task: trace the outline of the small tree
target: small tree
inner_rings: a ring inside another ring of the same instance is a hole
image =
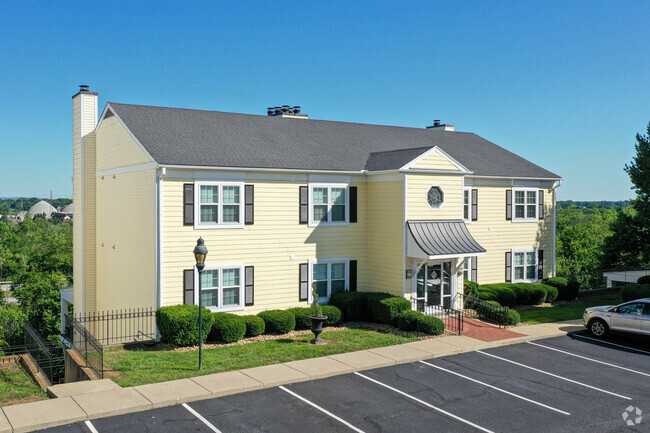
[[[324,317],[321,306],[318,301],[319,296],[318,295],[316,289],[316,284],[314,281],[312,284],[312,293],[313,297],[312,308],[313,312],[312,313],[314,317]]]

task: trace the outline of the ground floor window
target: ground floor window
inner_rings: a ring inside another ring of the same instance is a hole
[[[538,273],[537,252],[535,248],[531,248],[529,249],[513,249],[512,254],[513,282],[538,282]]]
[[[463,263],[462,268],[462,272],[463,280],[466,281],[471,281],[471,262],[472,258],[466,258]]]
[[[347,290],[349,282],[349,258],[332,258],[330,259],[314,259],[310,260],[310,280],[310,287],[315,283],[315,288],[319,298],[319,302],[327,302],[332,294]],[[309,302],[313,301],[310,289],[309,298]]]
[[[225,264],[223,265],[207,265],[201,275],[201,301],[202,305],[214,311],[229,311],[243,309],[243,264]]]

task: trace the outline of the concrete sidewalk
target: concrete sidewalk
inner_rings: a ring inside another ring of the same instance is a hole
[[[0,433],[15,433],[28,432],[85,420],[124,414],[271,387],[393,365],[446,356],[488,348],[559,336],[584,329],[580,320],[515,327],[515,331],[523,336],[488,342],[461,335],[424,340],[398,345],[308,359],[235,371],[201,376],[128,388],[122,388],[108,379],[51,386],[49,392],[59,398],[0,408]]]

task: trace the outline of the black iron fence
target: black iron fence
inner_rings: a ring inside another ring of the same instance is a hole
[[[500,327],[505,327],[508,323],[508,312],[509,308],[470,296],[459,293],[457,296],[459,297],[459,301],[463,307],[463,313],[466,317],[475,318],[494,324]]]
[[[413,310],[421,312],[426,315],[436,317],[442,320],[445,326],[445,330],[459,335],[462,333],[463,327],[463,316],[460,311],[438,305],[429,304],[423,299],[418,299],[412,298],[411,301]]]
[[[65,358],[63,346],[60,342],[49,341],[42,337],[36,329],[28,322],[16,323],[5,329],[5,338],[3,343],[0,347],[0,354],[5,355],[24,355],[29,354],[33,358],[40,373],[47,379],[50,384],[57,384],[63,382],[65,376],[64,365]]]
[[[84,326],[81,322],[74,318],[72,318],[69,323],[70,325],[69,330],[68,341],[75,350],[83,357],[86,362],[86,367],[90,368],[102,379],[104,370],[103,365],[103,347]]]
[[[138,342],[154,341],[156,336],[155,308],[138,308],[134,309],[113,310],[100,312],[91,312],[81,315],[75,315],[74,320],[77,324],[82,325],[92,337],[102,345],[106,346],[108,345]],[[68,324],[67,328],[70,329],[71,319],[66,317]]]

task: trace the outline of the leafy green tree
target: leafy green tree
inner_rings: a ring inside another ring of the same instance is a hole
[[[636,153],[631,163],[625,166],[625,170],[632,181],[636,196],[632,203],[634,211],[628,214],[621,212],[614,226],[613,234],[608,238],[603,263],[604,267],[650,267],[650,122],[647,128],[647,135],[637,134],[635,147]]]
[[[22,311],[37,330],[44,336],[56,335],[60,333],[60,294],[59,289],[67,286],[67,280],[63,274],[56,272],[30,272],[21,276],[17,283],[18,288],[14,291],[14,296],[19,300]]]

